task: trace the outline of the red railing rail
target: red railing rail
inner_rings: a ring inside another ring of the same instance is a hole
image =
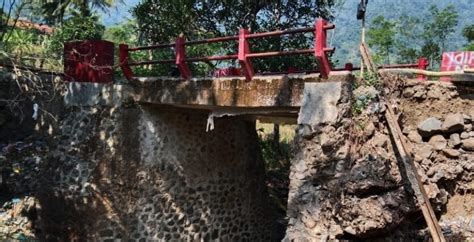
[[[213,38],[201,40],[186,41],[183,36],[179,36],[175,43],[153,45],[149,46],[130,47],[125,44],[119,44],[119,57],[120,65],[125,77],[132,82],[134,74],[131,67],[134,66],[156,64],[174,64],[177,66],[182,78],[189,79],[192,75],[187,63],[203,61],[232,60],[238,60],[247,81],[251,80],[255,74],[251,59],[290,55],[295,55],[314,54],[318,63],[320,76],[326,79],[331,71],[331,67],[327,53],[336,49],[327,47],[327,30],[335,28],[335,25],[329,23],[325,20],[320,18],[315,21],[314,27],[292,29],[276,31],[256,33],[251,33],[246,29],[240,29],[238,35]],[[302,33],[309,33],[314,32],[314,47],[311,49],[303,49],[287,51],[279,51],[251,53],[249,39],[261,38]],[[238,41],[238,49],[236,54],[186,58],[186,46],[202,44],[206,44],[227,41]],[[130,52],[168,48],[174,48],[175,54],[175,58],[166,60],[133,61],[130,56]]]

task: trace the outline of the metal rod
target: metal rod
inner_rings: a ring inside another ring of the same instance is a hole
[[[289,72],[282,71],[278,72],[269,72],[257,73],[260,75],[282,75],[286,74],[290,75],[291,74],[308,73],[319,73],[319,70],[295,70],[297,71]]]
[[[141,46],[129,48],[126,50],[131,51],[136,51],[143,50],[154,49],[165,48],[174,47],[175,45],[175,43],[171,43],[167,44],[163,44],[147,46]]]
[[[147,65],[152,64],[166,64],[175,63],[175,60],[154,60],[153,61],[149,61],[135,62],[131,62],[127,64],[130,66]]]
[[[285,51],[266,52],[258,53],[251,53],[246,55],[246,57],[251,58],[267,57],[278,56],[294,55],[303,54],[310,54],[314,53],[314,49],[302,49],[304,50]]]
[[[282,35],[297,33],[310,32],[314,31],[314,27],[309,27],[307,28],[302,28],[285,30],[275,31],[269,32],[255,33],[247,35],[246,34],[246,38],[257,38]]]
[[[236,55],[226,55],[224,56],[216,56],[202,57],[198,57],[188,58],[184,61],[189,62],[206,61],[226,60],[231,59],[237,59],[238,56]]]
[[[324,29],[328,30],[336,28],[335,27],[335,25],[331,23],[330,24],[324,25]]]
[[[219,37],[207,39],[200,40],[186,41],[185,44],[188,45],[194,45],[208,43],[223,42],[225,41],[238,40],[238,36],[226,36],[224,37]]]
[[[379,69],[383,69],[398,68],[417,68],[418,66],[418,64],[392,64],[390,65],[383,65],[379,67]]]
[[[312,26],[307,28],[302,28],[286,30],[267,32],[250,34],[245,37],[249,38],[258,38],[272,36],[283,35],[296,33],[311,32],[315,30]],[[200,40],[186,41],[185,44],[188,45],[193,45],[209,43],[221,42],[234,40],[238,40],[238,36],[226,36],[224,37],[219,37],[207,39]],[[174,47],[176,43],[169,43],[167,44],[162,44],[147,46],[141,46],[129,48],[126,50],[130,51],[134,51],[154,49]]]

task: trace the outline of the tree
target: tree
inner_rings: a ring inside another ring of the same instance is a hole
[[[432,5],[429,10],[430,14],[425,22],[424,29],[422,36],[424,43],[422,49],[422,54],[430,59],[430,63],[433,68],[434,63],[439,64],[440,60],[441,53],[445,50],[446,43],[449,36],[455,32],[458,21],[458,14],[453,5],[449,5],[441,11],[435,6],[437,5]]]
[[[39,6],[40,5],[45,19],[50,23],[61,23],[63,20],[68,10],[74,10],[71,12],[77,11],[77,14],[86,17],[91,17],[93,14],[92,9],[97,8],[95,9],[106,10],[114,4],[114,0],[51,0],[40,0]]]
[[[380,62],[384,59],[386,64],[390,64],[390,56],[392,53],[392,49],[395,42],[394,38],[395,34],[395,28],[396,24],[393,22],[384,18],[383,16],[378,16],[373,19],[370,27],[367,32],[367,36],[368,38],[367,42],[370,46],[375,47],[376,51],[374,58],[376,62]]]
[[[130,19],[129,21],[116,25],[108,27],[105,31],[104,34],[104,39],[112,42],[117,44],[118,43],[136,44],[138,40],[137,33],[136,34],[137,30],[136,22],[131,20]]]
[[[468,26],[466,26],[463,28],[463,32],[462,33],[464,37],[468,40],[468,42],[474,41],[474,24]]]
[[[412,63],[416,62],[419,57],[421,57],[421,53],[420,48],[423,44],[423,40],[421,37],[423,27],[420,23],[420,18],[412,16],[402,15],[399,19],[397,23],[396,30],[395,43],[395,47],[397,58],[396,63]]]
[[[133,12],[136,17],[142,41],[147,44],[173,42],[181,32],[188,39],[196,39],[237,34],[240,28],[247,28],[254,32],[309,26],[313,26],[315,18],[320,17],[331,19],[331,9],[335,0],[298,0],[294,1],[284,0],[275,1],[265,0],[227,0],[219,1],[213,0],[209,1],[201,0],[145,0],[134,8]],[[252,51],[258,52],[265,46],[266,51],[270,47],[274,50],[279,50],[310,47],[312,43],[307,36],[301,35],[290,38],[267,38],[252,42]],[[303,58],[305,57],[283,61],[279,58],[272,58],[264,60],[254,60],[254,67],[257,71],[276,70],[283,69],[291,63],[295,66],[313,68],[315,63],[312,58]],[[236,50],[236,42],[224,43],[194,47],[190,50],[190,54],[204,55],[221,54],[234,54]],[[286,57],[286,60],[295,57]],[[207,65],[214,66],[211,62]]]
[[[55,31],[50,40],[50,44],[48,48],[50,52],[54,57],[58,57],[62,56],[62,52],[63,48],[65,42],[76,40],[88,40],[101,39],[104,33],[105,27],[98,23],[98,18],[95,16],[86,17],[75,15],[65,20],[62,26]]]
[[[470,51],[474,51],[474,24],[467,26],[465,26],[462,33],[465,38],[466,38],[468,42],[464,49]]]
[[[458,22],[458,18],[459,16],[453,5],[449,5],[441,11],[435,5],[431,5],[430,10],[431,20],[425,26],[425,30],[424,34],[426,39],[431,39],[435,40],[440,43],[441,51],[445,49],[447,38],[456,31],[456,27]]]

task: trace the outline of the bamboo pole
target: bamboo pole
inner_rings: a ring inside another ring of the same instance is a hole
[[[421,181],[420,176],[417,171],[413,160],[411,155],[408,150],[408,142],[403,135],[400,127],[396,121],[394,112],[390,104],[391,103],[386,103],[387,109],[385,113],[385,117],[387,121],[389,128],[395,142],[396,146],[406,170],[407,176],[411,184],[411,186],[414,191],[426,222],[429,230],[434,242],[446,242],[434,212],[432,208],[425,190]]]
[[[390,69],[380,69],[379,72],[392,72],[405,73],[420,74],[428,76],[441,77],[448,76],[463,75],[470,74],[474,74],[474,69],[465,69],[461,71],[446,71],[444,72],[430,71],[418,69],[414,69],[396,68],[392,68]]]

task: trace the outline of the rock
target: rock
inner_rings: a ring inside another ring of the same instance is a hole
[[[425,183],[423,186],[424,188],[429,199],[430,198],[434,198],[438,195],[440,191],[438,187],[435,183],[430,183],[426,185]]]
[[[372,144],[378,147],[385,147],[388,143],[388,137],[385,135],[380,133],[376,133],[371,140]]]
[[[474,122],[474,110],[473,112],[472,108],[468,115],[469,117],[470,115],[470,121],[473,122]]]
[[[469,133],[467,132],[463,132],[460,134],[460,138],[462,139],[466,139],[469,138]]]
[[[470,139],[466,139],[462,141],[462,143],[461,147],[466,150],[470,151],[474,151],[474,138],[468,138]]]
[[[428,144],[425,143],[418,146],[417,146],[416,150],[416,154],[420,156],[423,159],[428,159],[431,155],[433,152],[433,147],[429,144]]]
[[[422,137],[429,137],[434,134],[437,133],[441,132],[441,128],[442,122],[438,119],[433,117],[429,117],[431,118],[426,119],[418,125],[418,131]]]
[[[434,200],[438,203],[443,204],[441,205],[447,204],[448,200],[448,195],[449,195],[447,191],[444,189],[439,189],[439,192],[437,196],[436,195],[436,200]]]
[[[444,98],[444,93],[439,88],[434,87],[430,88],[430,89],[427,94],[428,98],[435,99],[439,99],[443,100]]]
[[[464,128],[464,116],[460,113],[454,113],[456,114],[451,114],[447,115],[442,125],[442,129],[444,132],[451,133],[459,131],[462,131]]]
[[[410,141],[414,143],[418,143],[417,144],[422,142],[422,138],[417,131],[410,131],[407,136]]]
[[[298,172],[294,174],[294,177],[299,180],[304,180],[306,176],[304,176],[306,175],[302,173],[298,173]]]
[[[442,150],[446,148],[447,144],[447,142],[445,138],[441,135],[436,135],[432,137],[431,137],[428,143],[436,150]]]
[[[432,162],[430,159],[423,159],[421,163],[422,166],[427,167],[431,167],[433,163]]]
[[[442,150],[444,154],[448,157],[453,158],[458,158],[460,156],[460,152],[458,150],[452,149],[447,148]]]
[[[453,147],[455,147],[461,144],[461,140],[459,135],[458,133],[454,133],[450,135],[450,138],[448,142],[448,146]]]
[[[298,132],[302,137],[306,139],[310,139],[314,137],[314,133],[310,125],[299,125]]]
[[[374,126],[373,122],[368,122],[370,123],[366,126],[365,127],[363,133],[364,131],[364,136],[369,137],[371,137],[375,132],[375,124]]]
[[[473,128],[473,124],[465,124],[464,127],[464,131],[469,132],[471,132]]]
[[[304,161],[305,160],[299,160],[295,166],[294,167],[296,171],[300,173],[305,173],[303,172],[307,171],[307,167]]]
[[[472,116],[468,114],[463,114],[464,122],[466,124],[471,123],[472,121]]]
[[[471,232],[474,232],[474,216],[473,216],[469,223],[469,228]]]

